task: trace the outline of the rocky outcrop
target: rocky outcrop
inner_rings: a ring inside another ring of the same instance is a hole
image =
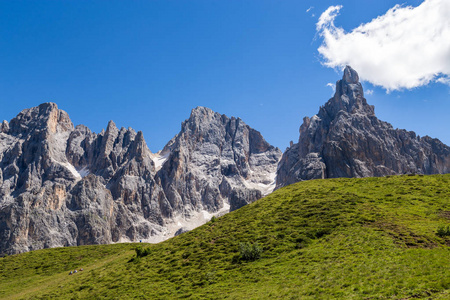
[[[262,138],[261,134],[247,125],[241,119],[229,118],[202,106],[192,110],[190,118],[183,123],[181,131],[164,149],[161,153],[168,153],[167,161],[157,173],[157,177],[166,194],[169,206],[165,216],[169,217],[181,209],[188,215],[190,210],[195,210],[200,207],[208,211],[218,211],[226,205],[231,205],[232,210],[238,207],[233,202],[240,202],[240,206],[254,201],[273,190],[275,183],[275,175],[278,162],[281,156],[281,150],[270,145]]]
[[[277,174],[277,188],[302,180],[342,177],[364,177],[411,173],[425,174],[448,173],[450,169],[450,148],[439,141],[426,136],[421,138],[413,132],[394,128],[388,123],[381,121],[375,116],[374,107],[367,104],[357,72],[347,65],[344,71],[343,78],[337,82],[335,95],[324,106],[320,108],[319,113],[311,118],[305,117],[300,128],[300,136],[297,144],[292,144],[285,152],[280,162]]]
[[[50,247],[110,243],[124,241],[160,241],[171,237],[181,227],[187,230],[207,221],[206,216],[229,211],[230,206],[234,208],[256,200],[275,187],[274,177],[281,152],[267,143],[258,132],[245,125],[240,119],[230,118],[200,107],[193,110],[190,118],[183,123],[181,132],[168,143],[161,153],[154,154],[148,149],[142,133],[129,128],[118,129],[111,120],[105,130],[97,135],[81,124],[74,128],[67,113],[58,109],[55,103],[44,103],[37,107],[26,109],[8,123],[4,121],[0,128],[0,253],[15,253]]]

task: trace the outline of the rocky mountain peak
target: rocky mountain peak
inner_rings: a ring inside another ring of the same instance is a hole
[[[228,207],[232,210],[251,202],[272,191],[277,163],[281,155],[280,151],[266,142],[258,132],[247,125],[240,119],[223,115],[204,107],[198,107],[193,109],[189,118],[183,122],[181,132],[169,142],[161,153],[167,153],[167,160],[158,172],[158,176],[168,196],[169,207],[168,211],[170,215],[181,208],[191,212],[199,207],[211,211],[220,211]]]
[[[67,113],[62,111],[53,103],[44,103],[37,107],[23,110],[9,124],[5,120],[0,127],[0,253],[14,253],[48,247],[143,240],[156,242],[170,237],[182,226],[189,229],[207,222],[212,214],[221,214],[238,208],[257,199],[273,190],[275,174],[281,151],[266,142],[259,132],[251,128],[238,118],[229,118],[204,107],[198,107],[192,110],[190,117],[184,121],[180,132],[158,154],[152,154],[148,148],[142,132],[136,132],[130,128],[119,128],[110,120],[105,130],[97,134],[80,124],[74,129]]]
[[[51,134],[67,132],[73,131],[74,127],[68,115],[65,111],[59,110],[57,105],[54,103],[48,102],[50,103],[44,103],[36,107],[26,109],[19,113],[16,117],[12,119],[9,125],[9,134],[16,135],[27,135],[34,131],[45,131]]]
[[[9,129],[9,124],[5,119],[0,125],[0,132],[7,133],[8,133]]]
[[[147,158],[150,159],[150,151],[148,148],[144,138],[143,133],[142,131],[138,131],[136,136],[134,142],[132,143],[131,156],[136,158],[138,161],[142,161]]]
[[[361,83],[359,81],[359,77],[357,72],[348,65],[344,70],[342,79],[336,82],[336,90],[334,95],[320,110],[317,116],[321,119],[335,119],[339,114],[346,113],[353,114],[357,113],[370,116],[374,116],[374,107],[367,104]]]
[[[219,122],[222,123],[222,117],[226,117],[224,118],[227,119],[227,117],[215,112],[208,108],[200,106],[192,109],[189,119],[182,123],[182,131],[190,131],[195,134],[202,134],[206,133],[210,130],[208,125]]]
[[[209,108],[201,106],[197,106],[197,107],[192,109],[191,111],[190,118],[188,119],[202,118],[214,115],[215,113],[214,111]]]
[[[112,120],[111,119],[108,123],[106,130],[106,134],[113,132],[118,132],[118,129],[114,121]]]
[[[354,69],[347,65],[344,70],[343,75],[343,79],[346,83],[351,84],[355,84],[359,83],[359,78],[358,74]]]
[[[321,178],[378,176],[409,173],[433,174],[438,173],[446,173],[450,171],[450,149],[438,140],[426,138],[418,138],[415,133],[404,130],[396,130],[388,123],[381,121],[375,116],[374,107],[367,104],[357,72],[348,65],[344,70],[342,79],[336,82],[336,93],[325,105],[321,107],[318,114],[310,118],[305,117],[300,129],[299,143],[291,145],[284,153],[277,172],[277,188],[302,180]]]

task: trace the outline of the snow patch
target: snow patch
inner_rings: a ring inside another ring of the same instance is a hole
[[[83,177],[78,172],[73,165],[67,162],[63,163],[59,162],[57,162],[61,165],[65,167],[72,173],[75,178],[79,180],[80,179]]]
[[[135,220],[132,220],[133,224],[138,226],[139,228],[139,224],[144,224],[148,225],[152,228],[151,233],[152,235],[148,238],[139,238],[138,236],[137,240],[132,240],[130,239],[126,236],[121,236],[117,242],[115,243],[124,243],[137,242],[141,241],[147,243],[158,243],[168,239],[167,234],[167,228],[154,223],[150,222],[147,220],[142,216],[140,216],[136,215],[136,218],[132,218]]]
[[[228,203],[224,202],[222,208],[218,211],[214,213],[211,213],[205,210],[195,211],[190,213],[189,217],[184,216],[180,214],[174,218],[172,222],[167,224],[166,230],[161,237],[161,241],[168,239],[174,236],[177,231],[181,228],[185,228],[189,231],[194,229],[210,221],[213,216],[218,217],[223,215],[229,212],[230,206]]]
[[[256,189],[261,191],[263,196],[265,196],[271,193],[272,193],[276,186],[276,171],[268,173],[268,174],[266,178],[269,179],[265,182],[270,182],[266,184],[261,182],[255,182],[251,180],[245,180],[243,181],[245,186],[250,189]]]
[[[79,175],[83,178],[91,173],[90,172],[90,171],[87,166],[84,167],[78,170]]]
[[[118,243],[138,242],[141,241],[145,243],[158,243],[166,240],[170,238],[174,237],[175,233],[181,228],[185,228],[189,231],[198,227],[210,221],[213,216],[219,217],[229,212],[230,208],[229,204],[224,202],[222,208],[218,211],[214,213],[211,213],[205,210],[195,211],[190,211],[187,217],[184,213],[176,216],[170,220],[166,220],[166,226],[162,226],[155,224],[151,223],[152,232],[152,236],[145,238],[139,238],[136,240],[131,240],[125,236],[121,236],[117,242]],[[138,216],[136,220],[135,219],[133,223],[137,225],[140,223],[150,223],[150,222],[141,216]]]
[[[156,172],[157,171],[159,171],[167,160],[170,155],[170,153],[172,152],[168,151],[165,153],[161,153],[161,151],[159,151],[159,152],[153,155],[152,154],[152,159],[155,165]]]
[[[53,161],[55,162],[69,170],[75,178],[76,180],[80,180],[84,177],[88,175],[90,172],[88,168],[86,167],[84,167],[78,170],[71,164],[69,162],[65,162]]]

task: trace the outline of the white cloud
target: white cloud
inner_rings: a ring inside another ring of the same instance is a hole
[[[311,6],[306,10],[306,13],[309,13],[310,12],[312,13],[311,14],[311,17],[315,17],[315,14],[313,12],[311,12],[312,11],[314,8],[315,7]]]
[[[323,65],[334,68],[342,68],[350,64],[359,74],[361,79],[383,87],[387,90],[409,89],[427,84],[433,81],[449,84],[450,79],[450,0],[426,0],[417,7],[395,5],[383,15],[348,32],[333,24],[342,6],[330,6],[320,17],[316,25],[317,32],[323,39],[323,43],[318,49],[324,60]]]
[[[332,83],[327,83],[326,86],[331,87],[333,91],[333,93],[332,96],[336,90],[336,85]]]
[[[338,29],[334,26],[334,20],[336,16],[337,16],[339,11],[342,7],[342,5],[338,5],[336,6],[331,6],[323,13],[321,15],[316,26],[317,31],[325,30],[327,28],[334,28]]]
[[[436,80],[436,81],[447,85],[450,85],[450,77],[441,77]]]
[[[369,95],[373,95],[374,91],[374,90],[369,89],[365,91],[365,94]]]

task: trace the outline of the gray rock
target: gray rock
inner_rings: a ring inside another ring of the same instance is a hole
[[[105,131],[95,134],[82,124],[74,128],[67,114],[52,103],[45,103],[36,107],[23,110],[9,123],[3,122],[0,129],[0,254],[6,253],[10,254],[43,248],[142,240],[159,241],[174,236],[166,232],[175,217],[193,221],[197,226],[200,221],[191,219],[197,212],[223,213],[229,204],[234,208],[256,200],[274,188],[274,176],[281,152],[266,142],[259,133],[246,125],[240,120],[215,113],[205,108],[194,109],[189,119],[183,123],[181,132],[170,141],[160,154],[152,154],[148,148],[142,132],[136,132],[132,129],[118,128],[111,120]]]
[[[190,231],[186,228],[182,227],[176,231],[174,235],[175,236],[177,236],[184,233],[188,232]]]
[[[311,118],[304,118],[303,123],[300,128],[300,135],[298,143],[290,146],[285,152],[280,162],[277,174],[277,188],[302,180],[343,177],[364,177],[411,173],[422,174],[448,173],[450,169],[450,148],[438,140],[427,137],[419,138],[414,132],[403,130],[395,129],[388,123],[381,121],[375,116],[374,107],[367,104],[358,75],[352,68],[347,66],[344,71],[343,79],[337,82],[335,95],[324,106],[320,108],[319,113]]]
[[[164,151],[169,152],[168,160],[157,173],[157,178],[164,190],[168,202],[170,206],[165,213],[167,217],[182,212],[202,209],[211,212],[219,211],[226,205],[231,205],[233,201],[246,204],[254,201],[273,190],[277,164],[281,156],[281,151],[267,143],[259,132],[251,128],[238,118],[229,118],[202,106],[192,110],[190,118],[183,123],[180,133],[165,147]],[[243,205],[232,205],[231,210]],[[246,193],[238,193],[233,191],[249,191]]]
[[[0,123],[0,132],[4,133],[8,133],[9,129],[9,124],[5,119],[2,123],[1,125]]]
[[[262,194],[260,190],[254,189],[251,190],[247,189],[240,189],[236,188],[232,190],[230,200],[230,211],[232,211],[236,210],[240,208],[261,198]]]

